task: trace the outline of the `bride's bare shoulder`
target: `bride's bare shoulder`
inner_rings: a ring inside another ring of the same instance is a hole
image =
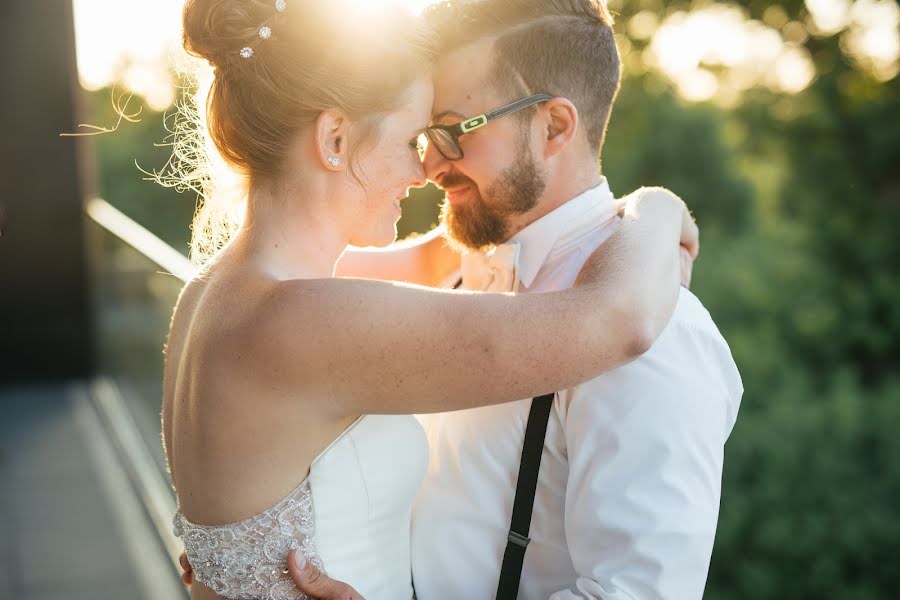
[[[202,353],[209,358],[224,351],[228,352],[252,340],[266,296],[270,293],[271,284],[260,278],[224,269],[210,269],[201,272],[184,286],[174,309],[170,328],[169,345],[177,347],[190,345],[192,354]]]
[[[355,295],[350,290],[345,279],[297,279],[273,283],[260,293],[248,317],[248,332],[262,343],[270,343],[286,334],[292,337],[316,337],[315,332],[330,321],[338,306],[352,300],[348,296]]]

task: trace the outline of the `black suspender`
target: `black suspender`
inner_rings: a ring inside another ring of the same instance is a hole
[[[502,565],[496,600],[515,600],[518,593],[526,547],[530,541],[529,534],[538,477],[549,416],[555,394],[548,394],[533,399],[526,428],[516,491],[507,543]]]
[[[537,483],[550,411],[555,393],[533,398],[526,428],[508,539],[501,569],[496,600],[516,600],[520,582],[526,548],[530,541],[529,534]],[[457,290],[462,286],[463,280],[461,279],[452,287]]]

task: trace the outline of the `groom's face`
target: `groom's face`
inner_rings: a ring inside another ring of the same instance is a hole
[[[451,239],[467,247],[477,248],[506,241],[528,219],[528,213],[538,205],[545,186],[544,179],[533,143],[534,118],[510,114],[459,138],[464,158],[454,161],[446,160],[434,147],[428,146],[423,160],[427,177],[447,192],[442,212],[442,220]],[[439,61],[434,72],[435,94],[432,124],[453,125],[467,118],[488,112],[518,99],[507,96],[492,84],[490,74],[491,42],[482,41],[448,54]],[[523,115],[534,115],[531,110]]]

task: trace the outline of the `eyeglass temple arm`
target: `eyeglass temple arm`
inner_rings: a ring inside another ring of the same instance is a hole
[[[522,99],[500,108],[494,111],[485,114],[485,118],[489,121],[505,116],[532,105],[551,100],[552,96],[545,94],[537,94]]]

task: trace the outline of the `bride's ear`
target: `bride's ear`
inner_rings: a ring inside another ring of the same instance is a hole
[[[344,169],[347,162],[348,133],[350,122],[348,118],[339,111],[328,110],[322,112],[317,119],[315,125],[315,138],[317,154],[321,164],[326,169],[332,171],[340,171]]]

